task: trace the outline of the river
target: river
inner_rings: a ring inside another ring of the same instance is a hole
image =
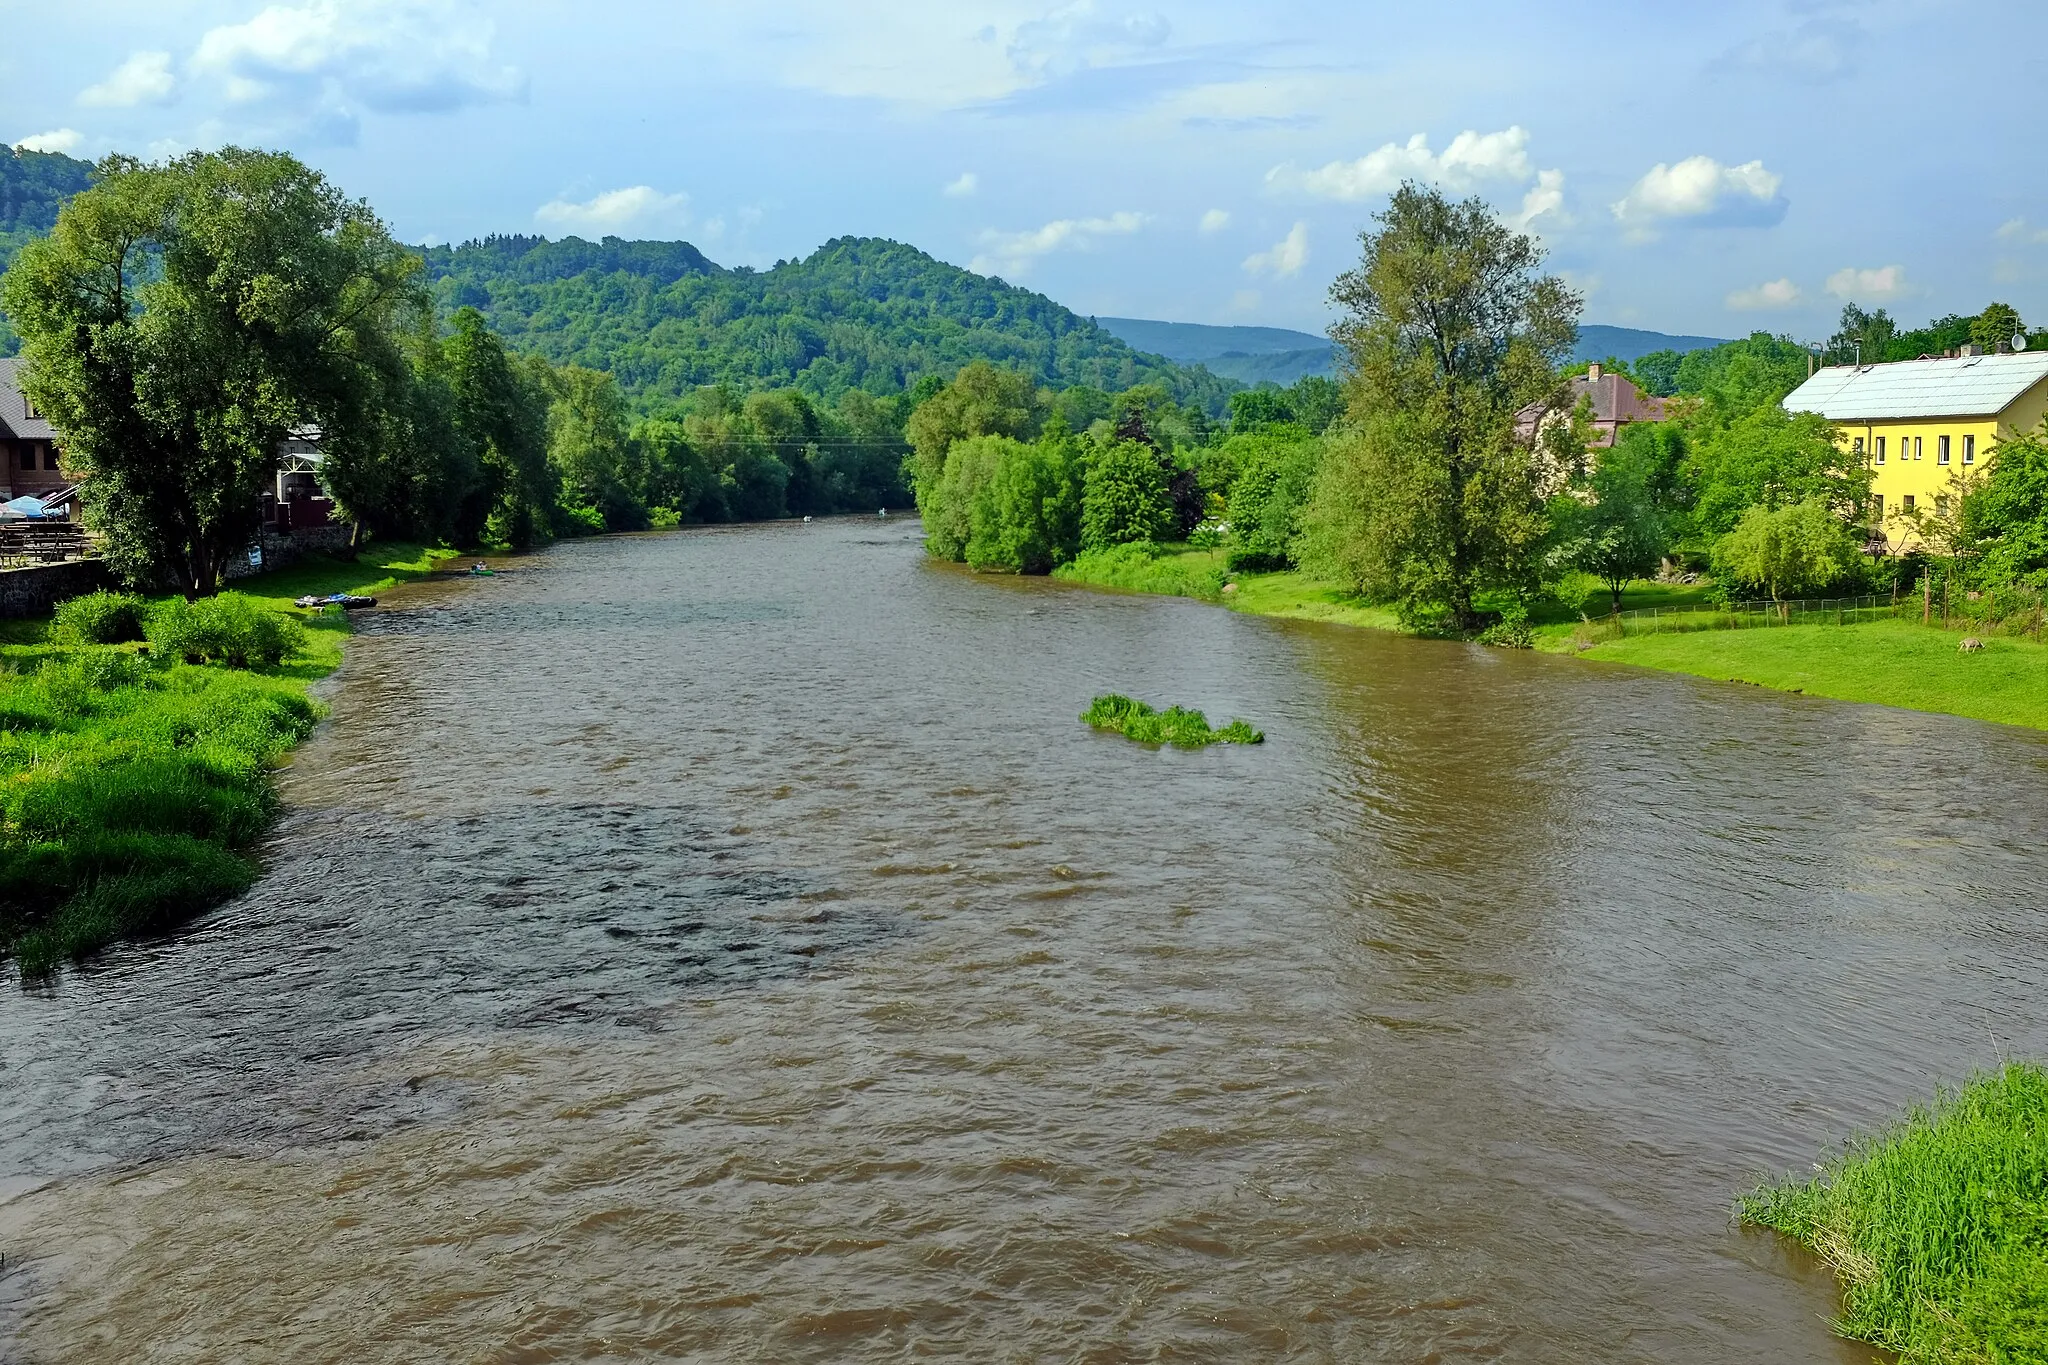
[[[0,994],[0,1356],[24,1362],[1101,1361],[1855,1361],[1872,1353],[1831,1337],[1832,1277],[1776,1238],[1730,1225],[1731,1196],[2003,1053],[2048,1052],[2040,884],[2048,743],[2017,730],[1533,655],[1239,616],[1197,604],[974,577],[922,561],[913,522],[852,519],[569,543],[488,580],[423,586],[371,616],[324,696],[334,711],[283,777],[287,808],[255,891],[166,940],[120,948],[48,987]],[[1111,689],[1255,721],[1265,746],[1154,753],[1076,723],[1092,694]]]

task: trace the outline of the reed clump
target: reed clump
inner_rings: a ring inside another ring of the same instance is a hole
[[[1809,1178],[1765,1186],[1739,1200],[1738,1217],[1797,1239],[1834,1266],[1843,1285],[1844,1308],[1838,1331],[1898,1352],[1904,1365],[2048,1361],[2048,1072],[2033,1064],[2011,1063],[1938,1095],[1887,1130],[1852,1143]]]
[[[1212,728],[1203,712],[1174,706],[1160,712],[1146,703],[1118,694],[1097,695],[1080,720],[1096,729],[1117,732],[1136,742],[1151,745],[1165,744],[1180,748],[1198,748],[1217,743],[1262,744],[1265,735],[1243,720],[1234,720],[1220,729]]]

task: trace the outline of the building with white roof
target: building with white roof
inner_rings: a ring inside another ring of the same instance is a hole
[[[2000,440],[2038,429],[2048,414],[2048,351],[2011,354],[1965,354],[1953,357],[1820,369],[1783,401],[1787,411],[1818,413],[1841,428],[1844,445],[1863,457],[1873,474],[1874,523],[1894,528],[1893,540],[1910,541],[1900,524],[1913,513],[1941,509],[1966,479],[1986,469]]]

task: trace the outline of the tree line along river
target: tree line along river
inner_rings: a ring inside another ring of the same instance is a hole
[[[368,622],[326,694],[334,713],[282,779],[287,808],[255,891],[167,941],[118,948],[47,988],[0,995],[0,1358],[49,1363],[254,1357],[292,1362],[972,1359],[1871,1361],[1830,1334],[1833,1278],[1773,1237],[1730,1225],[1730,1197],[2002,1053],[2040,1054],[2047,934],[2036,912],[2048,745],[2033,733],[1468,646],[1234,615],[1195,604],[972,576],[924,561],[913,522],[845,519],[565,544],[490,582],[425,586]],[[1266,745],[1157,753],[1081,727],[1077,713],[1106,690],[1252,719]]]

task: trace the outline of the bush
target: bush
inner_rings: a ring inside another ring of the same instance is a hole
[[[190,603],[179,600],[163,603],[149,614],[146,631],[152,647],[166,655],[193,663],[206,662],[247,669],[255,661],[272,667],[304,646],[304,631],[297,622],[240,594],[224,593],[219,596]]]
[[[969,517],[970,533],[963,552],[967,563],[978,570],[991,569],[1030,574],[1044,574],[1076,554],[1082,495],[1079,462],[1067,441],[1045,440],[1030,446],[1007,442],[987,478],[972,500]]]
[[[1203,557],[1162,556],[1158,547],[1147,542],[1086,551],[1054,571],[1055,578],[1146,593],[1181,596],[1216,602],[1222,597],[1223,575],[1221,567]]]
[[[1101,550],[1112,546],[1165,540],[1177,527],[1166,473],[1154,448],[1137,441],[1117,441],[1097,453],[1089,463],[1085,476],[1080,539],[1085,550]]]
[[[147,604],[137,595],[99,591],[65,601],[56,607],[50,635],[58,643],[76,645],[110,645],[145,639],[144,626]]]
[[[1753,506],[1743,513],[1733,530],[1716,542],[1714,557],[1716,576],[1730,583],[1748,585],[1767,592],[1773,601],[1820,591],[1853,575],[1862,555],[1851,534],[1818,498],[1779,508]]]
[[[1227,495],[1233,544],[1228,559],[1230,569],[1253,572],[1283,570],[1292,566],[1292,547],[1299,511],[1308,500],[1320,458],[1320,443],[1297,428],[1282,426],[1248,436],[1233,437],[1229,445],[1240,448],[1236,456],[1239,471]]]

